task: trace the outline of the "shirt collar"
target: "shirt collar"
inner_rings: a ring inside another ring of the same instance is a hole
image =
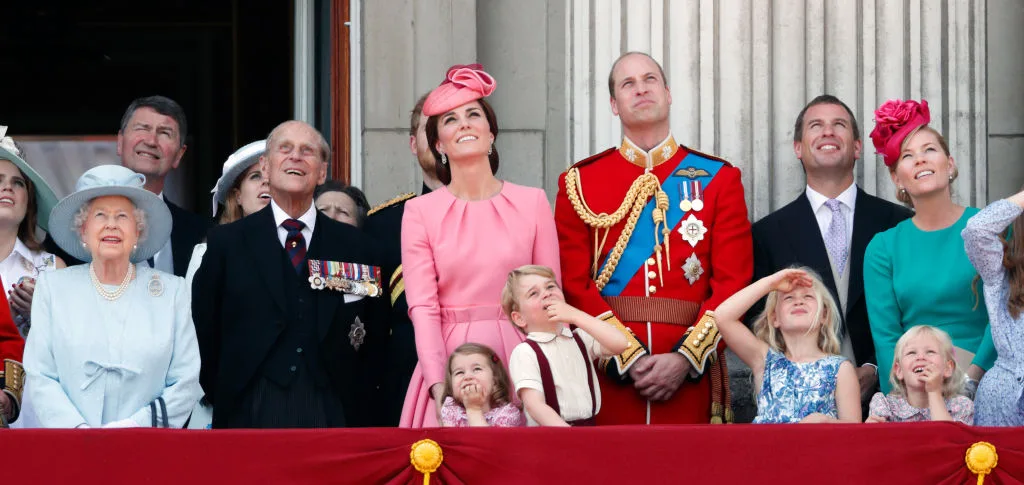
[[[850,210],[853,211],[855,207],[857,192],[857,187],[856,183],[853,183],[835,198]],[[807,197],[810,203],[813,212],[817,212],[829,199],[824,195],[816,191],[808,185],[805,191]]]
[[[316,218],[316,210],[314,205],[311,200],[310,207],[297,219],[302,222],[312,231],[314,229]],[[284,221],[292,218],[283,209],[279,207],[273,199],[271,199],[271,206],[275,221],[276,227],[280,227]]]
[[[32,262],[33,258],[33,255],[31,251],[20,239],[21,238],[16,238],[16,240],[12,253],[17,254],[26,260]]]
[[[560,331],[558,333],[544,332],[529,332],[526,338],[528,338],[539,343],[545,343],[553,341],[556,337],[560,335],[564,337],[570,338],[574,337],[572,331],[566,326],[562,326]]]
[[[652,168],[672,158],[677,153],[679,146],[670,132],[667,138],[649,151],[645,151],[639,147],[624,135],[618,152],[626,159],[632,163],[647,168]]]

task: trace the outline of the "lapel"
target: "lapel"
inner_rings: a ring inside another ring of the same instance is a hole
[[[793,213],[781,218],[781,223],[785,234],[791,235],[787,239],[795,256],[794,261],[798,261],[807,266],[817,271],[838,304],[839,300],[837,288],[833,276],[830,262],[820,228],[805,191],[790,206]],[[844,316],[846,308],[843,309]]]
[[[848,294],[848,306],[853,307],[863,294],[863,264],[866,247],[875,234],[881,230],[879,218],[880,206],[875,203],[876,199],[868,195],[858,185],[853,227],[851,249],[851,269]]]
[[[336,249],[342,247],[342,241],[331,240],[332,233],[330,224],[336,222],[323,215],[320,211],[316,211],[316,221],[313,233],[307,249],[307,260],[312,259],[332,260],[336,261],[339,253]],[[335,312],[340,301],[343,301],[344,296],[334,291],[326,289],[322,290],[315,290],[317,307],[316,313],[318,337],[321,341],[326,335],[334,319]]]
[[[263,280],[271,297],[283,312],[287,312],[288,308],[285,296],[283,276],[281,272],[280,254],[283,249],[278,239],[276,226],[271,208],[269,204],[263,209],[243,219],[239,223],[243,225],[249,257],[255,263],[251,265]]]

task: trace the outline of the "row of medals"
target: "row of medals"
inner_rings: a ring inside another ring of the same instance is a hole
[[[325,288],[359,296],[363,296],[376,297],[380,292],[380,287],[372,281],[368,280],[352,280],[335,276],[324,277],[317,275],[311,280],[311,287],[315,289],[320,289]]]

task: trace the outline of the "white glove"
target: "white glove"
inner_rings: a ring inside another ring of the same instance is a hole
[[[135,421],[129,418],[124,419],[108,423],[102,426],[102,428],[131,428],[140,427]]]

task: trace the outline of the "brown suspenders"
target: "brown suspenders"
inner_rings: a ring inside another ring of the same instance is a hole
[[[537,342],[527,338],[525,341],[534,351],[537,357],[543,390],[546,404],[553,409],[556,413],[561,414],[556,392],[555,385],[551,371],[550,363]],[[588,382],[592,405],[591,419],[578,421],[591,421],[597,413],[594,374],[593,368],[584,344],[576,332],[572,332],[573,338],[576,343],[584,362],[588,377]]]

